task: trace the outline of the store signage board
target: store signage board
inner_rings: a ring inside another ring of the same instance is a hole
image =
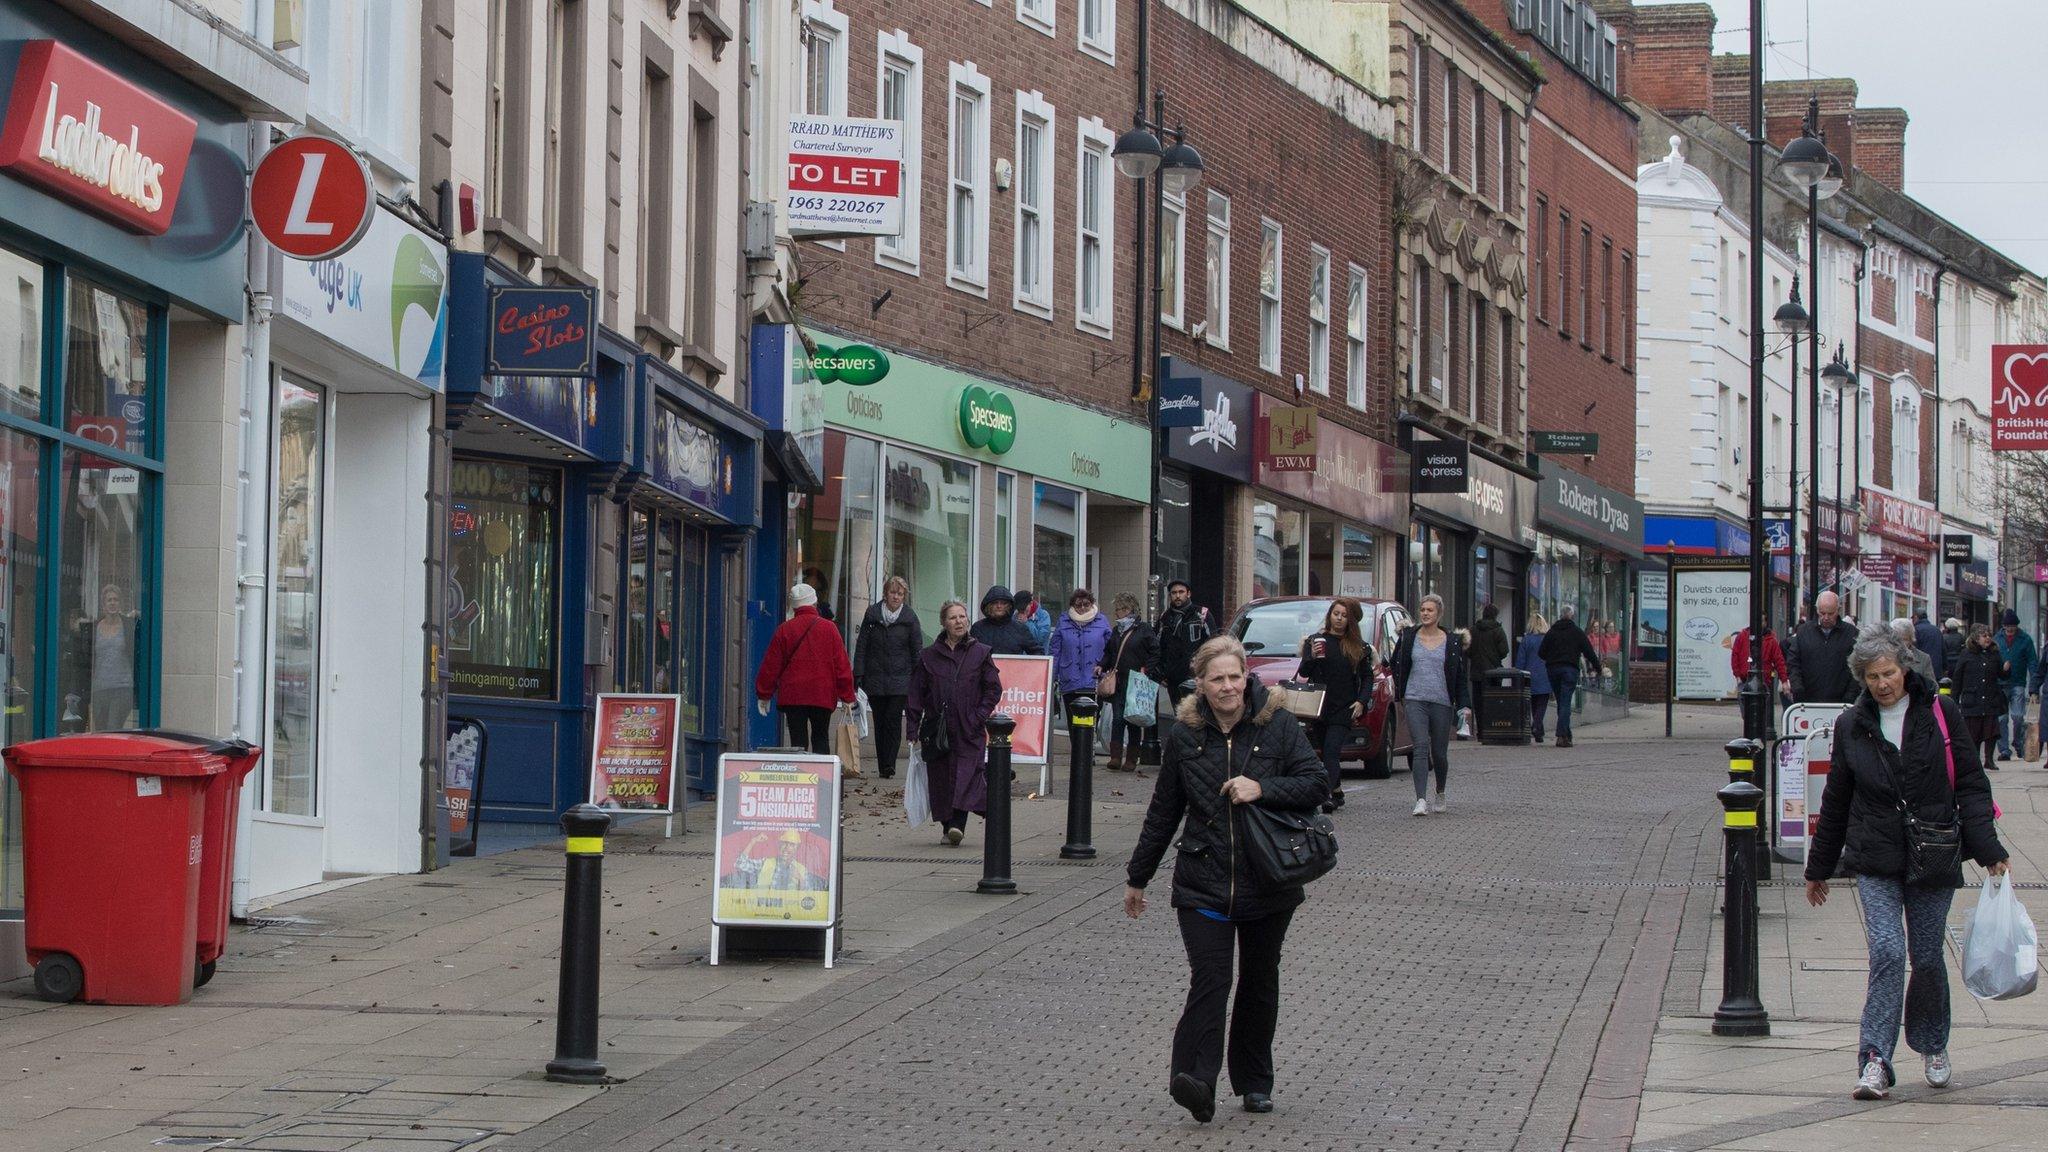
[[[1314,407],[1261,403],[1262,447],[1260,462],[1264,469],[1275,472],[1313,472],[1317,470],[1319,415]]]
[[[1968,598],[1981,601],[1993,599],[1993,583],[1989,562],[1980,560],[1974,560],[1956,568],[1958,591]]]
[[[1993,451],[2048,451],[2048,345],[1995,345],[1992,350],[1991,413],[1991,446]]]
[[[820,342],[815,345],[815,353],[803,362],[820,383],[844,382],[859,387],[871,385],[886,377],[890,369],[890,361],[885,353],[869,345],[856,343],[836,347]]]
[[[1157,405],[1159,427],[1165,429],[1201,427],[1203,420],[1203,404],[1200,378],[1191,377],[1173,377],[1169,376],[1159,391]]]
[[[958,406],[961,437],[969,447],[985,450],[995,455],[1004,455],[1015,445],[1018,433],[1018,420],[1015,406],[1006,393],[971,384],[962,391]]]
[[[1273,460],[1262,453],[1255,479],[1264,486],[1301,499],[1360,523],[1402,533],[1407,531],[1411,511],[1408,490],[1408,459],[1398,448],[1330,421],[1319,421],[1314,468],[1308,471],[1277,470]],[[1285,406],[1262,392],[1257,399],[1262,415]]]
[[[600,694],[597,700],[591,758],[589,803],[608,810],[673,816],[678,809],[674,792],[681,727],[682,698],[675,694]]]
[[[1410,491],[1419,494],[1466,494],[1470,484],[1470,445],[1464,440],[1436,441],[1417,438],[1411,449]]]
[[[1613,548],[1634,558],[1643,552],[1644,505],[1630,495],[1601,484],[1547,458],[1539,458],[1538,522]]]
[[[903,129],[897,120],[794,116],[789,123],[786,208],[790,235],[811,239],[851,236],[898,235],[901,230]]]
[[[1558,431],[1533,431],[1531,435],[1535,451],[1540,454],[1572,455],[1597,456],[1599,448],[1599,434],[1590,432]]]
[[[1897,576],[1897,557],[1887,554],[1872,554],[1859,557],[1859,569],[1865,577],[1885,586],[1894,586]]]
[[[443,387],[447,318],[448,255],[445,247],[388,212],[379,211],[360,241],[344,255],[329,259],[284,265],[279,298],[281,314],[340,347],[399,376],[438,391]]]
[[[258,232],[284,255],[304,261],[325,261],[353,248],[379,214],[374,185],[367,162],[344,142],[315,133],[301,133],[275,144],[259,161],[250,179],[249,215]]]
[[[4,125],[0,125],[0,168],[139,234],[160,236],[169,231],[197,133],[196,120],[60,42],[46,39],[22,43]]]
[[[1746,558],[1673,556],[1670,578],[1670,608],[1674,698],[1680,700],[1726,700],[1735,698],[1737,685],[1729,659],[1734,635],[1749,625],[1750,573]]]
[[[1862,493],[1862,514],[1868,529],[1880,536],[1924,550],[1932,547],[1934,537],[1938,530],[1939,518],[1934,509],[1930,506],[1866,488]]]
[[[720,756],[714,856],[711,963],[721,960],[722,928],[734,926],[821,929],[826,931],[825,965],[831,968],[835,957],[834,938],[839,919],[841,812],[840,763],[834,756],[760,752]]]
[[[1974,544],[1974,536],[1970,534],[1945,534],[1941,537],[1942,547],[1942,563],[1947,564],[1967,564],[1975,559]]]
[[[654,484],[667,492],[731,520],[741,513],[734,496],[734,457],[714,429],[663,401],[655,400],[650,435],[648,470]]]
[[[491,325],[487,349],[486,375],[508,376],[592,377],[596,367],[596,289],[587,287],[538,287],[496,284],[489,289],[488,313]]]
[[[1053,662],[1050,656],[999,655],[992,657],[1002,683],[1002,696],[997,709],[1017,722],[1012,737],[1012,762],[1043,765],[1038,795],[1050,793],[1049,751],[1052,728]]]

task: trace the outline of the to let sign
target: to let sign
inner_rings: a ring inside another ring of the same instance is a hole
[[[345,142],[310,133],[291,137],[275,145],[257,165],[250,182],[250,218],[261,235],[285,255],[308,261],[329,260],[350,250],[367,232],[377,212],[373,180],[367,164]]]
[[[800,116],[791,119],[786,182],[788,221],[791,234],[811,238],[859,235],[896,235],[901,231],[902,127],[899,121],[834,117]]]
[[[490,334],[486,370],[490,375],[568,377],[595,376],[595,288],[493,286],[489,295]]]
[[[2048,451],[2048,345],[1994,345],[1992,352],[1992,419],[1991,446],[1994,451]]]
[[[134,232],[161,236],[169,230],[196,134],[196,120],[55,40],[32,40],[23,44],[4,124],[0,129],[0,168],[61,196]]]

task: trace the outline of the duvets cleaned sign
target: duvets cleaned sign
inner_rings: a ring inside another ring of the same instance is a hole
[[[196,134],[194,119],[55,40],[35,40],[24,43],[0,138],[0,169],[55,193],[136,233],[161,236],[169,230]]]

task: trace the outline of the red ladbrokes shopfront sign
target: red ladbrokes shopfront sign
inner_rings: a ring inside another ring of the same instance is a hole
[[[1994,345],[1992,352],[1992,447],[1994,451],[2031,450],[2048,450],[2048,345]]]
[[[25,43],[0,136],[0,169],[52,191],[135,232],[158,236],[168,232],[196,133],[195,120],[55,40],[38,40]]]

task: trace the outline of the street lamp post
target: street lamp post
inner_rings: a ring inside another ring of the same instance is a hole
[[[1795,593],[1793,617],[1797,619],[1798,551],[1797,515],[1798,511],[1798,392],[1800,335],[1813,327],[1811,316],[1802,305],[1799,288],[1799,275],[1795,271],[1788,300],[1774,312],[1773,322],[1778,331],[1788,336],[1791,357],[1788,387],[1791,397],[1790,446],[1790,471],[1788,479],[1788,497],[1785,510],[1788,518],[1788,566]],[[1817,429],[1817,406],[1808,423]],[[1817,450],[1815,456],[1809,456],[1809,468],[1814,467]]]
[[[1848,401],[1848,385],[1853,381],[1853,373],[1846,361],[1844,345],[1839,341],[1833,358],[1821,373],[1837,395],[1835,474],[1834,500],[1837,522],[1835,537],[1837,545],[1832,554],[1834,559],[1834,590],[1840,595],[1842,575],[1845,557],[1840,547],[1842,537],[1843,439],[1845,412]]]
[[[1779,175],[1807,192],[1809,269],[1816,301],[1816,314],[1809,330],[1811,345],[1808,372],[1809,414],[1808,461],[1808,597],[1818,596],[1819,588],[1819,481],[1818,467],[1820,398],[1820,334],[1817,312],[1819,285],[1818,233],[1819,201],[1833,196],[1843,184],[1840,160],[1828,151],[1818,128],[1818,95],[1811,95],[1801,135],[1789,143],[1777,163]],[[1797,505],[1797,472],[1794,468],[1793,504]],[[1793,389],[1797,391],[1797,365],[1795,348]],[[1836,497],[1839,504],[1839,468]]]
[[[1763,0],[1750,0],[1749,108],[1750,246],[1750,334],[1751,338],[1749,460],[1749,626],[1751,641],[1759,654],[1768,623],[1768,549],[1765,541],[1763,468],[1766,338],[1764,310],[1765,230],[1763,168],[1764,155],[1763,82]],[[1754,659],[1741,691],[1751,706],[1744,709],[1745,737],[1760,739],[1764,735],[1762,659]]]

